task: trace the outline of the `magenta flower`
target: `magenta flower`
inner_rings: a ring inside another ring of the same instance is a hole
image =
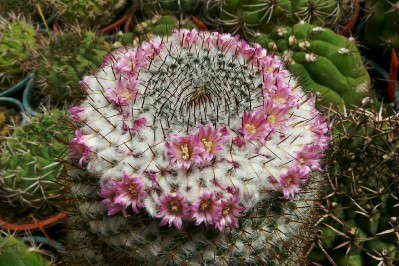
[[[264,117],[264,116],[261,112],[255,111],[257,112],[250,113],[244,112],[244,114],[242,120],[242,126],[239,130],[244,136],[244,140],[247,141],[257,139],[263,143],[265,142],[265,137],[271,132],[268,128],[268,124]]]
[[[156,217],[158,218],[162,218],[160,225],[163,226],[168,223],[169,227],[173,224],[177,229],[181,230],[182,223],[182,219],[190,219],[190,209],[187,201],[185,197],[179,193],[174,195],[170,194],[166,194],[162,200],[161,198],[160,209]]]
[[[221,48],[225,48],[229,46],[232,47],[237,47],[239,37],[238,35],[232,36],[228,33],[221,33],[223,34],[218,34],[216,41],[216,45]]]
[[[273,131],[280,127],[285,126],[285,122],[289,119],[286,115],[288,110],[288,106],[280,106],[276,107],[272,102],[266,102],[264,108],[264,112],[266,116],[267,123],[267,127],[269,131]]]
[[[197,136],[199,137],[196,140],[196,145],[199,149],[201,153],[203,160],[210,161],[218,151],[222,151],[224,149],[222,144],[229,139],[228,135],[224,135],[221,130],[217,129],[210,123],[205,127],[204,125],[200,124],[199,132]]]
[[[84,108],[80,107],[71,107],[68,110],[69,115],[70,113],[70,119],[76,122],[83,120],[83,116],[82,112],[84,111]]]
[[[311,129],[312,132],[316,134],[316,138],[319,140],[317,142],[320,149],[320,150],[324,150],[328,147],[328,143],[330,139],[328,136],[324,135],[325,134],[328,132],[328,128],[327,124],[319,114],[316,114],[314,120],[315,120],[315,124],[314,125]]]
[[[119,105],[126,105],[135,100],[137,96],[138,92],[137,85],[138,87],[139,82],[137,79],[133,78],[128,78],[130,79],[120,79],[117,81],[116,88],[110,88],[106,90],[105,95],[115,103]]]
[[[221,202],[221,216],[215,224],[216,227],[222,232],[224,231],[225,227],[236,228],[240,227],[239,226],[238,219],[236,218],[243,216],[242,211],[246,210],[245,209],[245,208],[239,205],[240,200],[240,196],[235,196],[237,197],[232,196],[228,199],[222,199]]]
[[[148,121],[147,120],[145,117],[143,117],[136,119],[133,123],[133,127],[129,128],[131,132],[137,132],[137,134],[140,130],[146,126]]]
[[[283,192],[283,197],[281,198],[287,199],[291,198],[289,196],[293,197],[297,194],[300,193],[302,184],[306,183],[309,172],[308,168],[301,167],[300,165],[295,165],[295,166],[289,169],[286,173],[279,176],[278,180],[271,180],[277,187],[279,191]]]
[[[139,69],[146,65],[147,63],[146,58],[141,56],[143,56],[143,54],[142,53],[138,53],[134,50],[130,50],[126,51],[123,47],[120,52],[124,56],[118,56],[119,50],[116,54],[116,62],[113,68],[119,72],[124,72],[130,75],[131,76],[135,76]]]
[[[114,197],[116,196],[116,192],[112,185],[108,182],[103,182],[101,185],[101,191],[98,193],[100,197],[105,198],[104,200],[100,201],[100,204],[106,207],[108,211],[107,215],[111,216],[125,209],[123,205],[117,204],[114,202]]]
[[[187,171],[193,162],[201,163],[201,156],[200,158],[201,151],[195,144],[195,136],[193,135],[188,136],[188,137],[177,134],[172,134],[170,140],[166,142],[167,153],[171,160],[171,164],[178,168],[183,168]]]
[[[144,185],[141,177],[131,177],[125,173],[123,173],[121,181],[113,183],[113,187],[116,191],[116,195],[114,198],[114,203],[124,206],[122,211],[124,216],[127,217],[126,208],[131,205],[134,212],[137,213],[139,212],[138,207],[145,207],[141,201],[148,195],[144,190]]]
[[[204,222],[205,225],[213,224],[217,222],[221,216],[222,207],[220,200],[215,198],[213,192],[204,191],[200,198],[192,204],[191,208],[192,212],[192,217],[195,221],[195,225],[197,226]]]
[[[319,171],[321,170],[319,160],[320,156],[319,152],[319,148],[314,145],[306,145],[301,151],[296,154],[296,158],[299,164],[309,167],[309,169]]]
[[[75,135],[76,137],[71,140],[69,144],[70,157],[73,159],[78,161],[78,165],[83,168],[83,163],[87,163],[89,160],[92,151],[90,147],[89,147],[85,138],[86,137],[82,135],[82,128],[80,128],[75,131]]]

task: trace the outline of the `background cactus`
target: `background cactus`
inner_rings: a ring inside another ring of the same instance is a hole
[[[17,212],[40,210],[41,213],[51,212],[56,204],[61,195],[63,188],[58,182],[57,179],[61,174],[64,169],[60,162],[55,161],[64,157],[65,148],[63,144],[58,141],[61,139],[68,139],[69,133],[69,129],[64,127],[62,119],[65,112],[55,109],[31,118],[29,122],[15,129],[5,142],[1,143],[0,166],[0,199],[7,207],[3,206],[6,210],[9,206],[18,207]]]
[[[348,105],[359,105],[364,97],[368,93],[370,85],[370,78],[361,58],[358,50],[354,43],[349,39],[339,35],[326,28],[317,27],[313,25],[300,23],[292,27],[286,26],[280,26],[275,29],[269,34],[261,34],[253,40],[270,51],[275,51],[282,59],[288,65],[288,69],[299,78],[305,90],[313,91],[321,95],[321,103],[327,105],[331,103],[335,105],[342,106],[343,101]]]
[[[89,73],[96,66],[102,63],[103,57],[110,49],[109,43],[105,41],[103,37],[94,32],[84,30],[73,26],[70,30],[63,32],[54,39],[50,39],[42,44],[36,62],[35,71],[36,80],[39,92],[42,96],[49,97],[53,104],[63,105],[66,102],[72,102],[78,100],[81,96],[81,89],[79,85],[79,81],[84,75]]]
[[[42,0],[2,0],[0,3],[0,11],[6,13],[12,12],[18,14],[30,17],[33,21],[38,22],[43,22],[38,10],[38,5],[39,5],[46,19],[55,14],[57,11],[54,5],[54,1]]]
[[[88,95],[81,104],[70,109],[71,118],[76,124],[75,136],[69,145],[71,159],[83,170],[75,172],[71,169],[70,188],[72,218],[70,222],[71,252],[70,256],[101,264],[127,263],[180,264],[262,263],[271,262],[280,265],[288,260],[294,261],[299,258],[291,255],[305,243],[307,225],[317,189],[308,191],[317,181],[316,177],[310,178],[311,171],[320,169],[319,159],[329,140],[324,135],[327,128],[316,108],[314,96],[301,90],[279,59],[267,54],[259,45],[253,47],[232,35],[184,30],[176,30],[170,37],[157,37],[136,47],[123,47],[107,56],[105,62],[95,76],[86,76],[82,82]]]
[[[32,58],[32,53],[38,49],[37,38],[37,33],[31,24],[28,19],[13,14],[9,14],[9,18],[4,18],[0,16],[0,51],[2,51],[2,55],[0,59],[0,92],[19,82],[28,71],[29,67],[29,62]]]
[[[27,245],[17,238],[9,235],[10,236],[0,236],[0,265],[30,266],[42,266],[51,265],[51,262],[42,257],[41,252],[37,247],[31,247]]]
[[[398,231],[399,221],[399,155],[398,151],[399,143],[399,136],[398,132],[399,116],[389,116],[369,105],[348,109],[344,112],[335,110],[332,114],[330,122],[331,138],[330,149],[326,156],[326,173],[329,181],[324,193],[323,199],[320,203],[321,218],[318,222],[319,234],[312,245],[309,260],[320,265],[334,262],[338,265],[382,265],[397,265],[399,257],[398,251],[399,239]]]
[[[392,48],[399,52],[399,33],[398,29],[399,25],[399,18],[398,14],[399,10],[399,1],[391,0],[384,0],[380,1],[376,0],[367,0],[365,4],[365,20],[366,20],[364,28],[364,40],[368,47],[377,48],[391,49]]]
[[[262,0],[222,0],[214,1],[210,0],[207,5],[212,9],[216,9],[216,21],[215,20],[215,10],[208,11],[212,15],[208,17],[211,21],[220,23],[230,32],[241,34],[245,36],[251,36],[258,32],[267,33],[279,25],[283,25],[292,26],[301,21],[308,23],[333,29],[337,32],[347,23],[353,12],[356,12],[356,7],[357,1],[323,0]]]
[[[159,14],[163,15],[172,14],[197,15],[200,12],[204,5],[205,0],[139,0],[140,10],[144,15],[151,16]]]

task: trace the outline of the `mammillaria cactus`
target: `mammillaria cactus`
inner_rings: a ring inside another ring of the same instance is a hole
[[[326,173],[328,173],[329,185],[324,192],[323,200],[319,202],[322,218],[317,222],[320,233],[313,244],[309,260],[324,266],[329,262],[339,265],[397,265],[399,257],[398,251],[399,237],[398,233],[399,225],[399,152],[399,136],[398,132],[399,122],[398,115],[388,116],[382,111],[368,105],[345,110],[345,112],[333,110],[330,124],[331,142],[330,148],[326,155]]]
[[[69,128],[64,128],[61,120],[65,112],[55,109],[42,114],[38,115],[30,119],[30,121],[14,130],[13,132],[1,146],[0,163],[0,198],[3,203],[18,207],[22,211],[26,211],[39,210],[45,212],[52,209],[51,207],[57,204],[56,200],[60,198],[63,187],[58,183],[57,179],[64,168],[61,163],[56,161],[61,158],[65,150],[64,145],[58,140],[68,138]]]
[[[327,126],[314,106],[316,98],[310,93],[304,93],[278,58],[268,54],[258,45],[251,46],[236,36],[183,29],[175,31],[172,36],[154,38],[138,47],[124,47],[107,56],[105,62],[94,76],[86,76],[81,83],[88,96],[81,104],[70,109],[71,118],[76,124],[77,128],[69,146],[71,158],[82,170],[71,170],[71,210],[70,250],[77,249],[76,253],[69,256],[103,264],[110,264],[123,261],[167,264],[247,263],[283,262],[297,257],[286,255],[301,246],[300,233],[306,240],[306,226],[317,190],[308,189],[317,183],[317,178],[309,179],[311,172],[320,169],[319,158],[327,145]]]
[[[0,51],[2,51],[2,55],[0,59],[0,92],[19,82],[28,71],[28,64],[32,57],[32,54],[38,47],[36,39],[37,34],[34,28],[27,19],[13,14],[9,14],[9,18],[4,18],[0,16]]]
[[[288,65],[288,69],[300,79],[305,90],[313,91],[321,95],[321,103],[327,105],[331,103],[341,106],[343,102],[348,105],[359,105],[369,90],[370,84],[370,78],[355,44],[349,39],[339,35],[328,29],[304,23],[299,23],[292,27],[288,26],[281,26],[276,28],[269,34],[261,34],[252,40],[257,42],[270,51],[275,51],[282,59]]]
[[[103,58],[109,51],[110,47],[103,37],[97,36],[95,32],[87,31],[78,27],[71,27],[70,30],[62,32],[57,38],[44,42],[40,49],[35,68],[36,70],[35,75],[40,94],[50,98],[54,104],[62,105],[66,102],[72,102],[78,100],[82,94],[78,82],[81,78],[102,62]]]

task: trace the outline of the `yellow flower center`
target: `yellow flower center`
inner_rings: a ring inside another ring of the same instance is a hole
[[[300,158],[299,161],[300,164],[303,164],[304,163],[304,159],[302,158]]]
[[[203,137],[202,142],[205,147],[206,152],[208,152],[208,153],[212,151],[213,143],[211,141],[207,141],[207,140],[208,139],[204,138]]]
[[[292,181],[292,177],[287,177],[285,180],[286,186],[287,186],[291,185]]]
[[[249,134],[255,135],[256,133],[256,127],[252,124],[246,124],[245,128],[247,132],[251,133]]]
[[[182,152],[182,156],[183,160],[188,160],[190,157],[189,149],[187,144],[185,144],[180,147]]]
[[[200,205],[200,207],[201,211],[205,211],[206,210],[210,207],[211,203],[211,200],[209,199],[205,200],[203,200]]]
[[[137,185],[134,183],[130,183],[128,189],[129,192],[133,195],[137,195],[138,193],[137,189]]]
[[[277,120],[277,117],[274,115],[270,115],[267,117],[267,121],[271,124],[275,124]]]
[[[179,212],[181,208],[181,204],[180,201],[174,198],[171,201],[170,199],[169,206],[169,210],[170,212],[175,213]]]
[[[279,104],[283,104],[287,102],[286,101],[285,99],[281,97],[278,97],[274,99],[274,103],[275,102]]]
[[[230,211],[230,207],[227,206],[223,208],[222,214],[225,215],[229,214]]]
[[[128,91],[124,92],[121,94],[121,97],[126,98],[124,99],[128,99],[131,98],[132,94]]]

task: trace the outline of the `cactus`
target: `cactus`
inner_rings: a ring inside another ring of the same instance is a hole
[[[380,111],[368,104],[360,107],[345,110],[345,112],[333,110],[330,122],[331,142],[330,149],[325,158],[329,184],[320,203],[321,217],[317,224],[318,233],[310,250],[309,260],[320,265],[334,262],[338,265],[397,265],[399,256],[398,251],[399,237],[398,232],[399,220],[399,155],[398,151],[399,143],[399,136],[398,132],[399,116],[387,116],[381,107]]]
[[[59,143],[59,139],[68,139],[69,129],[63,127],[62,118],[65,112],[55,109],[31,118],[29,122],[15,129],[5,142],[1,144],[0,165],[0,200],[5,204],[18,207],[18,211],[28,211],[39,210],[45,213],[53,210],[61,194],[63,187],[58,183],[57,179],[61,174],[64,168],[57,160],[63,157],[65,149],[63,144]]]
[[[326,105],[331,104],[342,106],[342,102],[348,105],[359,105],[367,93],[370,86],[370,78],[361,58],[358,50],[354,43],[349,39],[339,35],[328,29],[300,23],[292,27],[284,26],[278,27],[269,34],[261,34],[253,40],[262,46],[282,57],[283,61],[288,65],[288,69],[300,79],[305,90],[314,91],[321,95],[321,104]]]
[[[72,199],[67,201],[72,217],[70,223],[70,262],[109,264],[123,263],[178,264],[274,263],[278,265],[298,258],[291,255],[305,243],[313,200],[317,196],[318,176],[311,173],[320,169],[319,159],[327,145],[327,126],[314,106],[316,98],[310,93],[304,93],[278,58],[268,54],[259,46],[250,46],[246,42],[228,34],[182,29],[167,37],[154,37],[150,42],[142,42],[140,47],[123,47],[108,56],[100,71],[83,79],[87,97],[81,104],[70,109],[70,115],[76,126],[75,136],[69,143],[70,159],[82,169],[70,170],[69,194]]]
[[[41,251],[35,247],[31,247],[25,244],[20,240],[10,235],[8,236],[0,236],[0,265],[26,266],[42,266],[51,265],[50,261],[46,260],[40,253]]]
[[[364,39],[367,45],[367,46],[375,48],[383,47],[386,49],[390,49],[392,48],[399,52],[399,34],[398,30],[399,24],[399,18],[398,14],[399,10],[399,1],[391,0],[366,0],[365,7],[367,14],[365,17],[366,21],[364,28]]]
[[[19,82],[28,71],[29,67],[29,62],[32,57],[32,53],[38,48],[37,39],[37,34],[34,28],[30,23],[28,19],[10,13],[8,20],[0,16],[0,51],[2,51],[2,55],[0,58],[0,92]]]
[[[6,136],[8,133],[9,129],[7,125],[8,119],[9,121],[9,116],[6,108],[0,107],[0,137],[2,136]]]
[[[229,32],[241,34],[245,36],[252,36],[257,32],[268,33],[277,26],[283,24],[291,27],[301,21],[308,23],[333,29],[337,32],[346,24],[356,8],[356,1],[326,0],[236,0],[220,0],[216,1],[210,0],[208,6],[211,14],[217,13],[217,18],[208,17],[211,21],[222,24]]]
[[[195,15],[199,14],[200,10],[204,5],[205,0],[139,0],[140,10],[143,14],[152,16],[158,14],[165,15],[176,14]]]
[[[63,33],[58,37],[43,44],[40,49],[39,56],[37,60],[36,71],[37,82],[39,89],[39,93],[44,96],[49,97],[54,104],[62,105],[66,102],[70,102],[78,100],[81,95],[81,89],[78,82],[84,75],[89,73],[95,66],[99,65],[111,47],[102,37],[91,31],[85,31],[77,27],[72,27],[72,29]]]
[[[30,17],[34,22],[42,22],[42,19],[38,11],[38,4],[46,19],[55,14],[57,11],[54,5],[53,6],[54,1],[42,0],[2,0],[0,4],[0,10],[6,14],[10,12]]]

